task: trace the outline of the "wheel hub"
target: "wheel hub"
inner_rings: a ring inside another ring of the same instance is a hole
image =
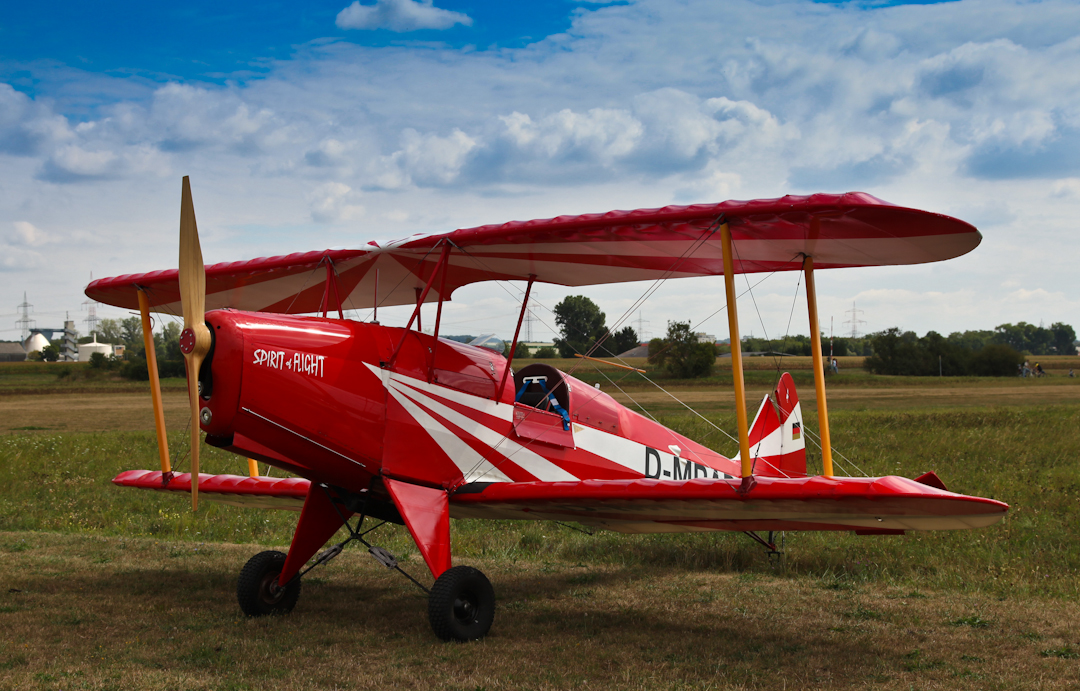
[[[280,572],[272,572],[264,575],[261,580],[259,592],[261,600],[268,605],[275,605],[281,600],[285,592],[285,588],[280,587],[277,582],[277,578]]]
[[[459,621],[465,623],[469,623],[475,620],[477,605],[475,598],[471,593],[463,593],[455,599],[453,607],[455,618]]]

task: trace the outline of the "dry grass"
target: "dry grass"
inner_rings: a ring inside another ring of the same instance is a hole
[[[465,645],[436,643],[428,630],[423,594],[358,551],[349,551],[315,577],[306,579],[300,606],[288,617],[251,620],[240,617],[234,599],[235,573],[255,547],[19,532],[0,534],[0,620],[6,632],[0,644],[0,688],[177,689],[436,688],[467,689],[711,689],[860,688],[903,689],[1074,688],[1080,681],[1079,606],[1074,602],[988,597],[809,578],[790,579],[763,573],[713,573],[689,570],[472,559],[492,577],[500,597],[496,627],[484,642]]]
[[[1080,578],[1080,482],[1075,460],[1080,453],[1078,379],[947,381],[877,386],[867,378],[854,385],[829,389],[835,442],[868,472],[909,475],[935,468],[957,490],[1007,500],[1013,507],[1005,523],[982,531],[871,538],[825,534],[788,534],[786,570],[772,571],[760,550],[741,535],[586,536],[547,524],[454,522],[455,561],[481,567],[495,584],[499,609],[491,636],[475,645],[441,644],[430,634],[423,593],[355,548],[305,578],[299,606],[289,618],[243,619],[235,602],[235,578],[244,561],[265,547],[221,540],[287,544],[296,515],[207,506],[196,517],[186,512],[186,498],[116,490],[107,481],[118,469],[156,464],[148,397],[141,394],[0,397],[0,428],[51,427],[3,434],[0,460],[0,689],[274,689],[283,688],[620,689],[785,689],[790,688],[991,689],[1080,687]],[[727,429],[733,402],[728,391],[688,390],[687,397]],[[392,527],[375,542],[395,551],[412,574],[430,580],[402,528]],[[699,419],[670,412],[662,421],[702,441],[714,432]],[[183,392],[166,394],[169,425],[178,441],[187,422]],[[206,447],[204,461],[210,472],[239,472],[239,459]],[[799,384],[809,404],[813,391]]]

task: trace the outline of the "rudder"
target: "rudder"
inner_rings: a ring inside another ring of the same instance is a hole
[[[773,395],[764,397],[749,432],[749,442],[754,474],[767,477],[806,477],[806,462],[804,432],[802,426],[801,408],[793,379],[787,372],[781,376]]]

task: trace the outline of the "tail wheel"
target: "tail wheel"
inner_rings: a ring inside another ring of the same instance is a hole
[[[277,551],[264,551],[252,557],[241,570],[237,584],[237,596],[240,607],[245,614],[252,617],[289,613],[297,602],[300,594],[301,584],[299,579],[294,579],[284,587],[278,587],[277,580],[286,560],[286,555]]]
[[[493,587],[485,575],[477,569],[466,566],[458,566],[445,571],[435,582],[430,592],[428,609],[429,621],[436,636],[443,640],[470,641],[480,639],[488,633],[494,618],[495,600]]]

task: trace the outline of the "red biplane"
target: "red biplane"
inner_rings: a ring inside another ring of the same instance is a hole
[[[351,540],[361,542],[383,564],[401,570],[392,554],[367,542],[364,518],[406,525],[434,579],[429,595],[429,622],[440,639],[473,640],[484,636],[492,624],[496,600],[489,580],[472,566],[452,566],[450,517],[568,521],[623,532],[744,531],[770,545],[757,531],[825,530],[875,534],[983,527],[1001,520],[1008,507],[1001,502],[949,492],[933,472],[915,479],[833,476],[814,282],[814,269],[924,263],[956,257],[976,248],[982,238],[974,227],[953,218],[888,204],[861,192],[624,211],[477,227],[352,250],[329,250],[203,267],[188,179],[183,178],[179,269],[95,280],[85,290],[90,299],[141,311],[150,367],[162,470],[133,470],[113,479],[122,486],[189,493],[229,504],[301,511],[289,552],[257,553],[241,570],[237,588],[241,610],[252,616],[289,612],[298,600],[301,575],[336,556]],[[512,358],[438,337],[443,303],[461,286],[481,281],[518,280],[527,283],[521,316],[536,281],[569,286],[724,274],[737,407],[739,453],[731,459],[622,406],[605,393],[543,363],[511,370]],[[747,420],[733,278],[736,273],[803,270],[807,289],[824,473],[808,476],[799,399],[789,375],[761,405],[752,425]],[[182,349],[187,359],[192,420],[191,473],[173,473],[168,457],[149,317],[151,311],[183,315]],[[198,474],[200,427],[207,443],[249,458],[249,476]],[[405,329],[344,319],[343,307],[416,306]],[[419,329],[421,305],[437,302],[433,336]],[[258,477],[256,460],[283,469],[297,478]],[[312,558],[345,525],[350,537]]]

